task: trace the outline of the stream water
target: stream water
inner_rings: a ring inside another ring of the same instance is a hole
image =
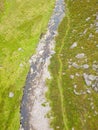
[[[47,90],[46,84],[45,83],[47,78],[51,78],[50,73],[49,75],[48,67],[50,63],[50,59],[51,57],[54,53],[55,41],[54,39],[57,34],[57,30],[59,25],[63,18],[65,14],[65,7],[64,0],[56,0],[54,11],[52,16],[51,17],[48,25],[46,34],[41,38],[38,44],[38,46],[36,50],[36,54],[32,56],[29,62],[30,62],[30,70],[27,77],[25,86],[24,91],[24,93],[21,106],[21,126],[20,130],[52,130],[52,128],[50,128],[49,121],[49,120],[46,116],[46,115],[50,110],[49,103],[46,101],[45,94]],[[41,104],[45,103],[45,106]]]

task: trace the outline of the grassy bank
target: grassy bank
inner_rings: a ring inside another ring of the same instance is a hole
[[[8,1],[4,0],[0,0],[0,130],[17,130],[19,129],[20,115],[20,104],[22,97],[23,91],[23,87],[25,83],[26,77],[29,70],[29,59],[32,54],[35,53],[35,49],[37,45],[40,35],[45,32],[47,25],[53,9],[55,0],[49,1],[51,0],[10,0]]]
[[[51,122],[52,127],[53,125],[54,130],[97,130],[98,128],[98,93],[94,91],[91,87],[92,86],[88,87],[84,80],[83,75],[84,73],[96,75],[98,73],[91,67],[95,64],[98,64],[98,41],[97,37],[98,35],[98,31],[96,31],[96,22],[97,8],[98,4],[97,0],[90,1],[88,0],[81,0],[83,1],[75,0],[77,1],[71,0],[65,0],[66,4],[66,15],[65,17],[60,25],[58,30],[59,34],[56,38],[56,46],[55,50],[56,52],[54,56],[52,57],[51,62],[49,69],[51,73],[52,78],[49,82],[48,80],[49,91],[47,94],[47,96],[50,101],[50,102],[52,109],[51,114],[54,118]],[[75,57],[79,54],[84,54],[86,55],[82,58],[77,58]],[[86,68],[82,66],[86,64],[88,67]],[[73,47],[72,46],[73,44],[77,46]]]

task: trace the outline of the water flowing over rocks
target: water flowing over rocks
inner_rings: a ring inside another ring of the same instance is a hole
[[[65,8],[64,0],[56,0],[56,2],[54,12],[49,22],[46,34],[42,36],[42,37],[39,42],[35,55],[33,55],[29,61],[31,65],[30,70],[27,77],[26,84],[24,89],[24,93],[22,101],[21,110],[21,126],[20,130],[52,130],[49,125],[49,120],[46,116],[46,115],[49,111],[50,110],[49,103],[47,103],[45,96],[45,94],[47,90],[46,84],[45,83],[47,78],[51,78],[49,73],[48,70],[48,66],[50,63],[50,59],[52,55],[53,54],[55,53],[53,49],[54,49],[55,43],[54,39],[57,34],[58,25],[59,25],[64,16]],[[41,105],[45,102],[45,106]]]

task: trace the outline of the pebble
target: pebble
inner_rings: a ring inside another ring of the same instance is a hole
[[[89,67],[89,65],[87,64],[85,64],[82,66],[84,69],[88,69]]]
[[[10,98],[14,97],[14,93],[12,92],[10,92],[9,95]]]
[[[79,53],[81,54],[77,54],[76,57],[77,59],[81,59],[84,58],[85,54],[83,53]]]
[[[88,88],[87,90],[87,93],[90,94],[91,94],[91,92]]]
[[[81,75],[77,73],[75,75],[78,77]]]
[[[89,35],[89,38],[93,38],[94,36],[91,32]]]
[[[38,54],[42,55],[44,51],[45,50],[42,50],[38,52],[40,53]]]
[[[92,18],[89,17],[85,19],[87,20],[85,21],[88,21]]]
[[[21,67],[25,66],[21,63],[20,66]]]
[[[89,80],[94,81],[96,78],[97,77],[93,75],[89,75],[88,78]]]
[[[77,63],[74,62],[73,64],[72,62],[72,66],[77,69],[79,69],[80,68]]]
[[[83,73],[83,75],[85,82],[87,86],[91,86],[92,82],[88,79],[88,75],[85,73]]]
[[[33,68],[31,68],[31,74],[33,74]]]
[[[23,49],[22,48],[18,48],[18,51],[23,51]]]
[[[70,48],[71,49],[75,48],[76,46],[77,48],[77,42],[74,42]]]
[[[74,75],[70,75],[70,78],[73,79],[74,79]]]

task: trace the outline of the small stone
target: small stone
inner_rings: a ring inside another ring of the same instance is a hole
[[[58,126],[55,128],[59,129],[61,127]]]
[[[87,90],[87,93],[90,94],[91,94],[91,92],[88,88]]]
[[[81,49],[84,49],[83,45],[82,47],[81,45]]]
[[[96,27],[98,27],[98,22],[96,22]]]
[[[95,110],[95,115],[98,115],[98,112],[96,111]]]
[[[87,64],[85,64],[82,66],[84,69],[88,69],[89,67],[89,65]]]
[[[65,71],[64,73],[63,71],[62,75],[66,75]]]
[[[23,67],[23,64],[21,62],[20,67]]]
[[[95,37],[94,36],[91,32],[89,35],[89,38]]]
[[[10,98],[14,97],[14,93],[12,92],[10,92],[9,95]]]
[[[89,21],[90,19],[90,17],[86,18],[86,21]]]
[[[90,75],[88,76],[89,80],[94,81],[96,78],[96,76],[92,75]]]
[[[92,83],[88,78],[88,76],[85,72],[83,75],[85,82],[87,86],[91,86],[92,84]]]
[[[32,62],[31,58],[29,61],[30,65]]]
[[[74,42],[70,48],[71,49],[75,48],[76,46],[77,48],[77,42]]]
[[[83,53],[79,53],[81,54],[77,54],[76,57],[76,58],[80,59],[84,58],[85,54]]]
[[[78,95],[82,95],[80,93],[76,92],[75,88],[74,90],[74,94],[80,96]]]
[[[79,65],[75,63],[75,62],[71,64],[73,65],[72,66],[75,68],[79,69],[81,67],[77,66]]]
[[[77,88],[77,85],[74,85],[74,88]]]
[[[77,73],[75,75],[78,77],[81,75]]]
[[[95,33],[98,33],[98,29],[96,29]]]
[[[71,68],[71,65],[69,65],[68,68]]]
[[[86,34],[87,30],[86,28],[83,33],[84,34]]]
[[[70,78],[73,79],[74,79],[74,75],[70,75]]]
[[[41,55],[42,55],[44,51],[43,50],[38,53]]]
[[[22,48],[18,48],[18,51],[23,51],[23,49]]]
[[[91,110],[94,110],[94,106],[90,107],[93,109]]]
[[[31,74],[33,74],[33,68],[31,68]]]

